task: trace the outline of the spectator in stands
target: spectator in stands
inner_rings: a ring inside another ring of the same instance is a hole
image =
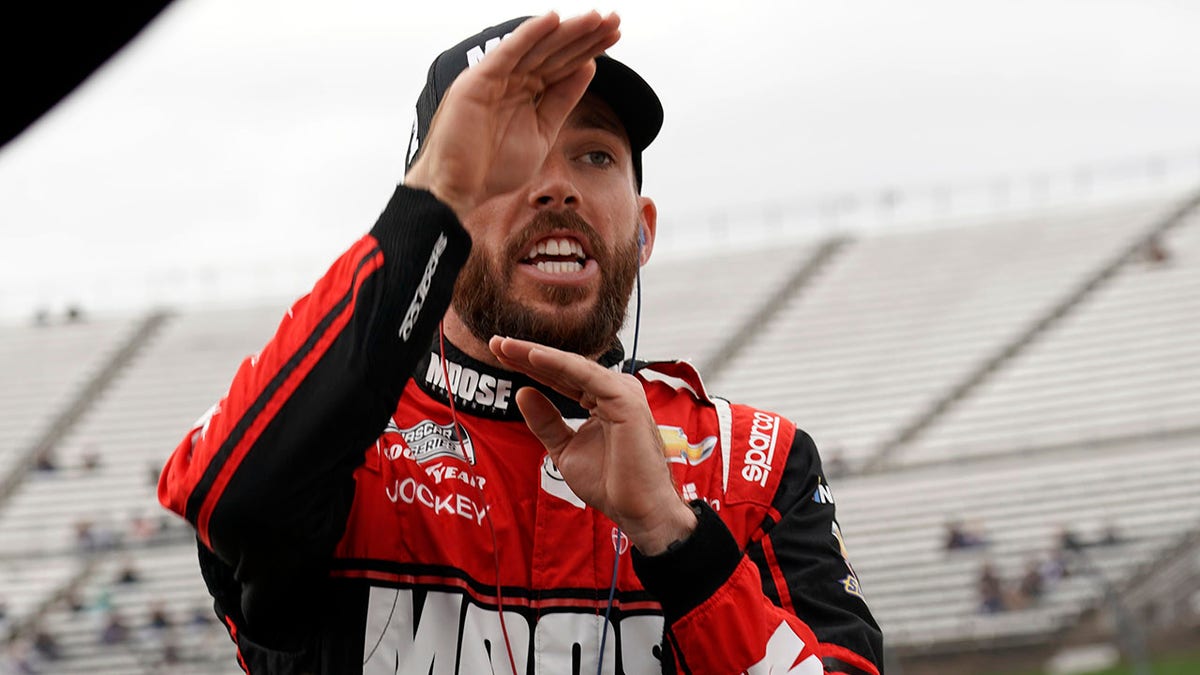
[[[120,546],[122,542],[123,533],[109,523],[104,522],[93,525],[93,532],[97,550],[111,550]]]
[[[1075,532],[1065,525],[1060,525],[1056,536],[1058,549],[1062,551],[1076,551],[1083,548],[1083,543],[1081,538]]]
[[[208,625],[213,621],[211,617],[211,608],[204,606],[195,606],[192,610],[189,620],[190,625],[198,629],[202,629]]]
[[[151,606],[149,621],[149,625],[152,629],[159,630],[164,630],[170,628],[173,624],[162,600],[156,600]]]
[[[945,528],[945,550],[949,552],[958,550],[978,548],[986,546],[987,542],[979,527],[970,527],[960,520],[954,519],[947,522]]]
[[[1155,234],[1148,239],[1143,250],[1145,259],[1150,263],[1156,265],[1160,265],[1166,263],[1170,260],[1171,256],[1169,249],[1165,246],[1160,235]]]
[[[140,514],[136,514],[131,518],[129,532],[130,540],[135,543],[144,543],[150,541],[159,533],[160,521],[155,520]]]
[[[168,537],[174,532],[190,532],[187,528],[181,527],[179,522],[164,514],[158,517],[155,522],[155,538],[163,538]]]
[[[83,553],[93,553],[98,549],[92,522],[87,520],[79,520],[74,524],[75,536],[75,542],[79,551]]]
[[[978,589],[980,601],[980,611],[987,614],[998,613],[1008,608],[1005,600],[1003,583],[990,562],[986,560],[981,567],[978,580]]]
[[[48,447],[39,450],[35,457],[35,462],[34,467],[37,472],[50,473],[57,471],[57,460],[53,449]]]
[[[107,615],[112,609],[112,596],[111,589],[106,585],[99,590],[92,604],[91,608],[93,611]]]
[[[101,456],[95,443],[88,443],[85,447],[82,453],[81,458],[82,467],[84,471],[89,473],[93,472],[100,467],[101,461]]]
[[[1040,573],[1043,580],[1043,586],[1048,587],[1053,585],[1068,575],[1068,568],[1065,553],[1060,549],[1056,549],[1040,563]]]
[[[33,637],[33,647],[36,654],[41,658],[47,661],[55,661],[61,658],[61,648],[56,637],[43,627],[39,626],[34,630]]]
[[[119,571],[116,580],[119,584],[132,584],[140,581],[141,576],[134,562],[131,558],[126,557],[123,562],[122,567]]]
[[[120,536],[113,528],[84,519],[76,521],[74,526],[75,534],[75,543],[78,551],[85,554],[90,554],[99,551],[112,549],[120,545]]]
[[[150,487],[156,487],[163,468],[160,464],[152,463],[147,464],[147,474],[146,472],[147,484]]]
[[[66,606],[70,609],[72,613],[78,613],[86,609],[86,604],[76,589],[72,588],[67,594],[64,599]]]
[[[836,479],[844,476],[849,472],[849,468],[839,447],[835,445],[833,450],[829,454],[823,465],[826,477],[830,479]]]
[[[1122,543],[1124,538],[1115,522],[1111,520],[1106,522],[1100,539],[1098,543],[1101,545],[1110,546],[1116,545]]]
[[[1070,576],[1071,557],[1081,548],[1081,543],[1077,536],[1067,528],[1060,527],[1055,539],[1054,545],[1047,561],[1043,567],[1043,575],[1047,580],[1054,581]]]
[[[172,635],[167,635],[162,642],[162,664],[167,665],[178,665],[182,659],[179,646],[176,640]]]
[[[157,599],[150,605],[148,619],[143,631],[141,642],[150,648],[161,650],[162,658],[165,663],[170,658],[177,657],[176,638],[173,621],[162,600]]]
[[[1026,607],[1038,601],[1044,593],[1046,586],[1046,580],[1043,574],[1042,564],[1036,557],[1027,559],[1022,576],[1018,583],[1016,590],[1016,600],[1019,607]]]
[[[4,658],[0,662],[4,675],[37,675],[40,671],[34,666],[34,650],[32,645],[29,641],[18,635],[6,636]]]
[[[108,613],[106,621],[100,635],[100,643],[107,645],[115,645],[123,643],[129,638],[129,630],[122,617],[117,611],[113,610]]]

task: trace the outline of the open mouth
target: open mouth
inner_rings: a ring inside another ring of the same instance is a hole
[[[521,262],[535,267],[540,271],[552,274],[566,274],[582,272],[589,259],[581,242],[575,239],[568,237],[557,236],[540,239],[531,246]]]

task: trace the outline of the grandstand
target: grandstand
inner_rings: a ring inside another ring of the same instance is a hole
[[[1200,629],[1200,373],[1200,194],[1178,193],[1099,207],[1057,208],[960,227],[838,235],[653,263],[644,272],[638,358],[685,357],[700,365],[712,393],[780,411],[813,434],[827,461],[837,455],[840,475],[831,481],[848,547],[892,654],[904,672],[982,672],[990,657],[1036,667],[1064,646],[1130,638],[1104,617],[1135,616],[1147,639]],[[139,316],[0,327],[0,371],[9,386],[0,399],[0,591],[9,623],[30,637],[38,629],[56,637],[60,656],[48,673],[164,673],[168,645],[172,673],[238,673],[223,627],[186,618],[208,604],[188,529],[172,518],[161,524],[151,477],[189,426],[222,392],[239,362],[270,336],[283,305],[257,308],[155,311]],[[1005,580],[1017,580],[1031,560],[1046,564],[1059,555],[1066,574],[1029,602],[995,613],[981,613],[976,580],[985,561]],[[947,552],[946,524],[954,519],[983,524],[986,544]],[[100,637],[113,614],[129,628],[127,638],[108,645]],[[172,628],[152,627],[155,606],[175,619]],[[1082,545],[1061,551],[1063,529],[1071,530]],[[37,458],[53,450],[54,469],[37,470]]]

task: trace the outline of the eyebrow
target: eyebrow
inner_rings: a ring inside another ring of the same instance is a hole
[[[569,126],[579,129],[598,129],[609,132],[623,139],[627,139],[627,135],[623,126],[611,117],[593,109],[588,109],[570,119]]]

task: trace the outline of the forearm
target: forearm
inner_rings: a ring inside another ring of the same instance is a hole
[[[748,673],[766,672],[819,673],[826,671],[863,675],[879,675],[882,639],[843,552],[831,494],[823,482],[816,450],[808,436],[798,431],[791,444],[775,496],[758,533],[746,535],[750,541],[742,546],[723,521],[704,501],[691,502],[699,518],[693,535],[658,556],[646,557],[643,551],[634,551],[634,566],[644,586],[662,603],[670,654],[681,666],[679,672]]]
[[[736,541],[719,517],[702,499],[691,503],[698,516],[697,526],[690,537],[658,556],[646,556],[634,551],[634,567],[644,585],[662,604],[669,646],[678,671],[693,673],[715,673],[767,672],[773,666],[776,672],[823,673],[813,648],[817,641],[808,626],[794,616],[771,604],[763,594],[757,568],[740,550]],[[797,670],[789,670],[793,664],[800,664]]]
[[[426,193],[399,187],[371,232],[342,255],[312,290],[289,310],[271,341],[255,357],[245,360],[216,412],[185,438],[164,469],[159,488],[160,502],[193,522],[202,542],[235,565],[248,545],[261,541],[264,530],[313,552],[330,551],[340,533],[352,489],[351,474],[392,413],[408,376],[429,341],[449,301],[453,283],[470,247],[469,239],[450,210]]]

